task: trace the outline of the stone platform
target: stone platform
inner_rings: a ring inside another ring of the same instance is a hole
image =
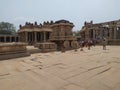
[[[26,45],[25,43],[0,43],[0,60],[8,59],[20,57],[27,56],[30,54],[27,52]]]
[[[6,60],[0,61],[0,90],[120,90],[120,54],[119,56],[120,50],[120,46],[106,46],[107,50],[103,50],[101,46],[95,46],[88,50],[88,48],[83,48],[83,51],[80,51],[80,49],[76,52],[73,50],[67,51],[64,53],[58,52],[42,53],[38,53],[32,54],[28,57],[19,58],[8,60]]]
[[[108,41],[108,44],[111,45],[120,45],[120,39],[115,39],[117,40],[112,39]]]
[[[34,46],[38,48],[39,48],[41,52],[47,52],[56,51],[57,47],[58,46],[54,43],[50,42],[46,42],[42,43],[38,43]]]

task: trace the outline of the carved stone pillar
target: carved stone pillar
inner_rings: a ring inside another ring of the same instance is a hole
[[[117,33],[115,32],[117,32],[115,27],[114,29],[114,39],[116,39]]]
[[[29,42],[31,42],[32,41],[31,36],[31,32],[29,32]]]
[[[28,40],[28,32],[25,32],[25,41],[27,44]]]
[[[109,39],[112,39],[112,29],[110,27],[109,32]]]
[[[37,40],[37,32],[34,32],[34,36],[35,38],[34,39],[36,40],[34,40],[36,44]]]
[[[31,32],[31,42],[33,42],[33,32]]]
[[[44,32],[43,35],[44,38],[44,42],[46,42],[46,32]]]
[[[42,42],[42,32],[38,35],[40,35],[40,42]]]
[[[95,39],[95,30],[93,30],[93,39]]]

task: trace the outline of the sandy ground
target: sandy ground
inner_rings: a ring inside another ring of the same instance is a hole
[[[86,48],[83,49],[85,50],[81,52],[79,48],[77,52],[74,52],[74,50],[70,51],[66,51],[65,53],[57,52],[45,53],[41,53],[31,54],[31,56],[22,58],[12,59],[8,60],[0,61],[0,90],[120,90],[120,46],[109,46],[108,45],[107,50],[102,50],[102,46],[95,46],[97,47],[92,47],[90,51]]]

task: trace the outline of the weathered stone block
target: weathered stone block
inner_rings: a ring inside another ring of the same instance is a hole
[[[20,57],[24,56],[28,56],[30,54],[27,52],[26,45],[25,43],[0,43],[0,60],[8,59]]]

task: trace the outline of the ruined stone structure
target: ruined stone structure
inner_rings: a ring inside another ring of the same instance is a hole
[[[89,22],[85,22],[84,25],[80,31],[80,32],[82,39],[86,40],[90,39],[94,40],[101,41],[103,37],[107,38],[108,42],[108,44],[119,44],[120,46],[120,20],[115,20],[117,21],[113,21],[101,23],[93,24],[93,21]]]
[[[8,42],[6,43],[10,42],[8,43],[13,42],[18,42],[19,40],[19,36],[17,35],[0,35],[0,42],[4,43]]]
[[[28,44],[29,45],[34,45],[34,46],[39,48],[43,51],[44,51],[48,50],[46,51],[56,50],[56,45],[54,42],[54,44],[50,42],[49,37],[50,39],[50,34],[52,33],[52,29],[49,27],[48,23],[44,22],[43,25],[41,24],[38,25],[36,21],[34,24],[32,23],[25,22],[27,23],[23,26],[20,25],[20,30],[19,28],[18,33],[20,37],[20,42],[23,42]]]
[[[52,29],[48,27],[43,26],[45,25],[42,26],[42,24],[39,25],[38,26],[36,21],[34,24],[26,22],[25,26],[21,26],[20,24],[20,29],[18,31],[19,37],[20,35],[20,40],[21,42],[25,42],[31,45],[32,45],[38,42],[44,42],[49,41],[49,37],[51,32],[52,32]]]
[[[73,48],[71,44],[72,43],[76,44],[75,43],[76,38],[74,36],[73,38],[72,28],[74,27],[73,23],[70,22],[65,20],[60,20],[58,21],[57,21],[51,25],[50,26],[53,31],[50,36],[50,41],[55,42],[57,45],[58,49],[62,48],[64,46],[65,49],[68,49]]]
[[[72,32],[72,28],[74,27],[73,23],[70,22],[66,20],[58,20],[60,21],[52,22],[54,21],[48,22],[48,21],[38,25],[36,21],[34,24],[32,23],[25,22],[27,23],[23,26],[20,25],[20,29],[18,30],[18,34],[20,37],[20,42],[24,42],[30,44],[28,45],[33,45],[40,48],[43,51],[49,51],[58,49],[58,50],[62,48],[64,45],[64,48],[68,49],[72,48],[71,43],[74,43],[76,39],[75,38],[74,36],[73,38]]]
[[[21,43],[0,43],[0,60],[7,59],[15,58],[20,57],[27,56],[30,54],[27,52],[26,45],[27,44]]]

